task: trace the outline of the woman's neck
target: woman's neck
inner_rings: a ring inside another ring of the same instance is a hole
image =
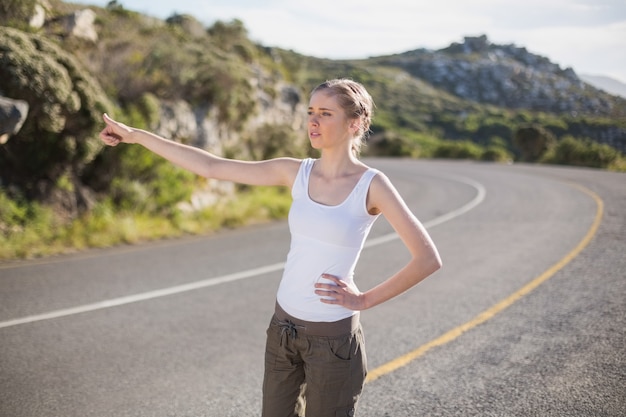
[[[355,168],[365,166],[362,162],[358,160],[352,152],[333,152],[328,150],[322,152],[322,153],[316,164],[318,169],[318,173],[327,178],[336,178],[352,174],[355,172]]]

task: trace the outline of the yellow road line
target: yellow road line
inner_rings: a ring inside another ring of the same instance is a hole
[[[525,296],[554,275],[571,261],[591,242],[599,227],[603,216],[604,204],[600,197],[590,190],[577,184],[571,184],[590,196],[595,200],[597,208],[594,220],[590,228],[584,237],[573,250],[543,273],[517,291],[469,321],[449,331],[437,338],[404,355],[399,357],[368,372],[366,382],[371,382],[408,364],[412,361],[420,357],[433,348],[446,344],[458,338],[464,333],[485,322],[504,310],[520,299]]]

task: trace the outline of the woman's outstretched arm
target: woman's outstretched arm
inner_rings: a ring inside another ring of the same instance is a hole
[[[223,158],[201,149],[169,140],[147,131],[130,127],[112,119],[107,114],[103,114],[105,126],[100,133],[101,141],[110,146],[116,146],[121,143],[138,144],[173,163],[178,166],[204,177],[253,185],[274,185],[291,186],[299,167],[300,161],[292,158],[280,158],[263,161],[243,161]]]

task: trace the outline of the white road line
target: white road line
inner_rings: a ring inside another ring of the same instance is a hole
[[[458,177],[446,176],[446,178],[469,185],[477,190],[477,194],[471,201],[457,209],[437,217],[429,221],[423,223],[424,227],[428,229],[456,218],[476,207],[484,201],[486,194],[486,188],[480,183],[470,179],[462,177]],[[375,238],[371,238],[366,241],[365,247],[368,248],[394,240],[399,237],[395,232]]]
[[[28,316],[11,320],[0,322],[0,328],[7,327],[77,314],[102,309],[119,306],[132,303],[176,294],[216,285],[248,278],[279,270],[284,267],[284,263],[273,264],[248,270],[213,278],[147,292],[102,301],[98,302],[36,315]]]
[[[250,278],[283,269],[285,264],[281,262],[222,276],[180,285],[102,301],[30,316],[0,322],[0,328],[4,328],[77,314],[114,307],[199,289]],[[466,184],[476,189],[477,194],[471,201],[459,208],[424,223],[425,228],[430,228],[451,220],[469,211],[481,203],[487,194],[483,185],[475,181],[461,177],[446,177],[452,180]],[[371,238],[366,241],[365,247],[368,248],[389,242],[399,237],[395,232],[375,238]]]

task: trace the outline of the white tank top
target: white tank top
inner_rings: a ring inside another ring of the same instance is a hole
[[[292,189],[293,200],[288,218],[291,235],[291,243],[282,279],[277,294],[277,301],[287,313],[302,320],[320,322],[331,322],[349,317],[357,312],[335,305],[322,303],[319,296],[315,294],[314,284],[319,281],[326,281],[320,275],[327,273],[338,277],[356,289],[353,277],[356,264],[367,236],[378,215],[368,214],[366,200],[371,181],[378,171],[370,168],[365,172],[347,198],[339,205],[329,206],[318,203],[311,199],[308,192],[310,174],[315,160],[310,158],[302,161]]]

